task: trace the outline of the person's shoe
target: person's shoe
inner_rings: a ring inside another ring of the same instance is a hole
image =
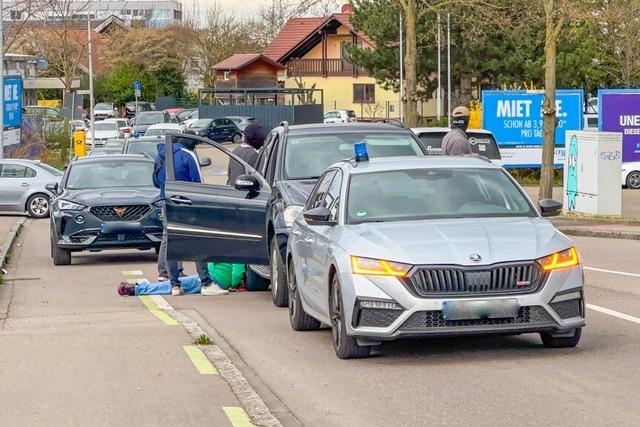
[[[229,293],[229,291],[227,290],[222,289],[217,285],[212,283],[212,284],[202,286],[201,289],[201,295],[207,296],[211,296],[224,295]]]
[[[130,285],[126,284],[128,283],[122,282],[118,288],[118,294],[121,296],[135,296],[135,286]]]
[[[174,296],[178,296],[182,295],[182,290],[180,286],[178,285],[174,285],[173,287],[172,285],[172,290],[171,295]]]
[[[161,275],[157,276],[159,277],[157,278],[158,282],[162,282],[170,280],[169,279],[169,277],[161,274]]]

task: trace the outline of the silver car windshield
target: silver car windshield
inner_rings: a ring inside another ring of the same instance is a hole
[[[106,160],[102,162],[89,162],[72,165],[66,184],[66,188],[75,190],[84,189],[88,189],[136,187],[149,187],[153,186],[152,176],[153,174],[153,166],[152,162],[144,161],[112,161]]]
[[[352,224],[371,222],[403,221],[438,218],[528,217],[533,217],[537,215],[525,197],[502,169],[496,169],[453,168],[455,169],[417,169],[356,174],[350,179],[347,209],[347,223]]]
[[[360,142],[366,142],[369,158],[382,157],[413,156],[422,156],[423,152],[417,142],[409,134],[393,133],[340,133],[336,134],[314,135],[309,136],[299,135],[290,135],[286,148],[285,159],[285,174],[288,179],[317,179],[330,166],[340,160],[354,157],[354,144]]]
[[[117,131],[118,129],[117,123],[111,122],[96,122],[95,125],[95,130],[98,131]]]
[[[135,142],[127,144],[127,149],[126,154],[147,154],[150,158],[155,158],[157,154],[157,147],[158,143],[154,142],[144,141],[138,141],[140,142]]]

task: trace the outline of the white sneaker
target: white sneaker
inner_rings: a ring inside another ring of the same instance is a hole
[[[221,289],[218,285],[214,284],[213,284],[206,286],[202,286],[201,291],[201,295],[210,296],[224,295],[229,293],[229,291],[227,290]]]
[[[182,295],[182,290],[180,286],[173,286],[172,288],[171,295],[174,296],[178,296]]]

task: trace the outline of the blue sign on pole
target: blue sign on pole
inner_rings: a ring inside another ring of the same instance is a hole
[[[134,90],[139,91],[141,90],[141,82],[140,80],[136,80],[135,82],[134,80],[133,88]]]
[[[17,128],[21,127],[22,113],[23,85],[22,76],[4,76],[4,128],[5,130]]]
[[[510,91],[489,90],[482,92],[483,127],[493,133],[499,145],[504,163],[506,167],[540,167],[541,161],[543,134],[543,122],[542,107],[544,96],[543,91],[526,91],[522,90]],[[584,94],[582,89],[556,90],[556,114],[558,121],[556,132],[556,144],[555,163],[559,168],[563,163],[565,151],[565,131],[570,130],[581,130],[583,126],[583,116]]]

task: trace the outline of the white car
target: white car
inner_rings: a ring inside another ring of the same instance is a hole
[[[636,162],[628,162],[622,163],[621,175],[622,181],[622,185],[632,189],[640,189],[640,161]]]
[[[467,129],[466,133],[469,137],[469,141],[471,145],[472,152],[486,157],[496,164],[503,165],[499,148],[494,135],[490,131],[483,129]],[[425,147],[428,155],[442,155],[442,141],[444,137],[450,130],[450,128],[440,127],[423,127],[421,128],[412,128],[412,130],[420,139]]]
[[[355,123],[358,121],[355,112],[352,110],[332,110],[325,113],[324,118],[324,123]]]
[[[119,138],[127,138],[131,136],[132,130],[132,129],[127,119],[123,118],[113,118],[111,119],[105,119],[104,122],[113,123],[117,123],[120,134]]]
[[[183,128],[180,124],[174,123],[159,123],[150,126],[145,133],[145,136],[163,136],[167,134],[179,134],[183,132]]]
[[[94,116],[96,120],[104,119],[109,118],[115,118],[117,115],[117,109],[113,103],[97,103],[94,108]]]
[[[92,129],[87,130],[86,139],[86,143],[88,148],[102,147],[107,140],[112,139],[124,138],[124,130],[120,126],[123,124],[117,120],[105,120],[105,121],[94,122],[95,136],[95,147],[92,143]],[[123,118],[121,121],[126,122]]]

